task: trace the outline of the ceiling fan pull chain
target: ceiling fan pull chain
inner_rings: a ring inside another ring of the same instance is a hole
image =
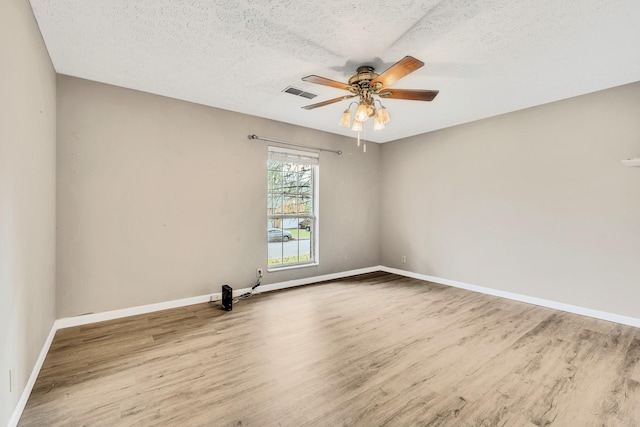
[[[364,127],[362,132],[363,136],[362,138],[363,148],[363,152],[366,153],[366,136],[364,136],[365,131]]]
[[[360,136],[361,132],[359,130],[357,133],[357,147],[360,147]]]

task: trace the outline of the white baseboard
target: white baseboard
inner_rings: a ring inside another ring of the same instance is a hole
[[[484,287],[422,274],[412,272],[389,267],[381,266],[379,270],[408,277],[432,282],[463,289],[508,299],[581,315],[631,326],[640,327],[640,319],[632,317],[572,305],[530,296]]]
[[[255,290],[255,294],[260,293],[306,285],[325,281],[334,280],[357,275],[379,271],[381,271],[383,267],[378,265],[370,267],[323,275],[321,276],[315,276],[307,278],[293,280],[266,285],[262,285]],[[245,288],[234,291],[234,295],[237,294],[239,295],[243,293],[248,292],[251,288]],[[222,296],[217,296],[219,300]]]
[[[54,328],[59,329],[89,324],[109,320],[180,307],[212,301],[217,301],[221,299],[221,292],[158,303],[115,310],[72,317],[62,318],[55,321]],[[267,285],[261,285],[254,293],[258,293],[300,286],[324,281],[337,279],[381,270],[381,266],[370,267],[323,275],[293,280]],[[249,291],[251,288],[235,289],[233,295],[239,295]]]
[[[48,352],[56,332],[55,321],[36,361],[29,378],[23,390],[16,406],[8,423],[8,427],[13,427],[17,426],[35,383]]]
[[[255,290],[255,294],[289,288],[378,271],[382,271],[472,291],[563,311],[636,327],[640,327],[640,319],[559,302],[505,291],[480,286],[389,267],[380,265],[370,267],[282,282],[261,286]],[[67,318],[55,320],[54,330],[98,322],[185,306],[212,301],[217,301],[221,299],[221,292],[210,294],[153,304]],[[248,292],[250,288],[234,289],[235,296]]]
[[[604,320],[636,327],[640,327],[640,319],[538,298],[460,282],[379,265],[370,267],[288,281],[261,286],[254,292],[259,293],[300,286],[362,274],[380,271],[397,274],[403,276],[436,283],[545,307]],[[220,293],[214,293],[205,295],[153,304],[67,318],[62,318],[55,321],[28,380],[10,420],[8,426],[15,427],[18,423],[57,330],[65,328],[169,309],[222,299]],[[250,288],[234,290],[234,294],[239,295],[250,290]]]
[[[78,316],[63,318],[56,320],[54,324],[55,330],[71,327],[83,325],[141,314],[142,314],[196,304],[210,301],[211,294],[199,296],[182,299],[132,307],[104,312],[94,313]]]

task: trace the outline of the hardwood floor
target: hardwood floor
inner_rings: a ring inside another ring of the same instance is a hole
[[[233,312],[224,312],[216,305],[202,304],[58,331],[20,421],[20,426],[139,426],[158,425],[181,426],[537,426],[640,426],[640,329],[384,273],[373,274],[257,295],[234,306]]]

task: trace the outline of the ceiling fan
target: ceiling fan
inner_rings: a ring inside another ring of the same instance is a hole
[[[398,99],[422,101],[431,101],[438,95],[439,90],[417,90],[389,88],[394,82],[424,66],[423,62],[410,56],[406,56],[380,74],[376,73],[374,67],[365,65],[357,68],[357,72],[349,80],[347,84],[315,75],[303,77],[303,81],[347,90],[350,94],[303,107],[301,108],[309,110],[328,105],[359,96],[359,101],[351,104],[344,112],[340,124],[349,128],[351,116],[349,107],[353,104],[358,104],[352,129],[360,133],[363,128],[363,122],[374,116],[374,130],[384,129],[384,124],[389,122],[390,118],[386,109],[376,97],[388,99]],[[380,103],[380,109],[375,109],[375,102]]]

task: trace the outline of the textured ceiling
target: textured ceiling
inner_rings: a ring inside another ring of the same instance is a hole
[[[345,82],[359,65],[372,64],[379,73],[408,54],[426,62],[426,66],[393,84],[394,88],[441,90],[434,102],[385,100],[393,121],[384,130],[374,132],[367,121],[364,135],[369,141],[384,142],[640,80],[640,0],[474,0],[432,1],[390,0],[382,1],[310,0],[30,0],[56,72],[349,136],[354,132],[337,125],[348,100],[310,111],[300,107],[340,96],[348,92],[301,81],[301,77],[313,74]],[[290,85],[319,95],[311,100],[281,92]]]

